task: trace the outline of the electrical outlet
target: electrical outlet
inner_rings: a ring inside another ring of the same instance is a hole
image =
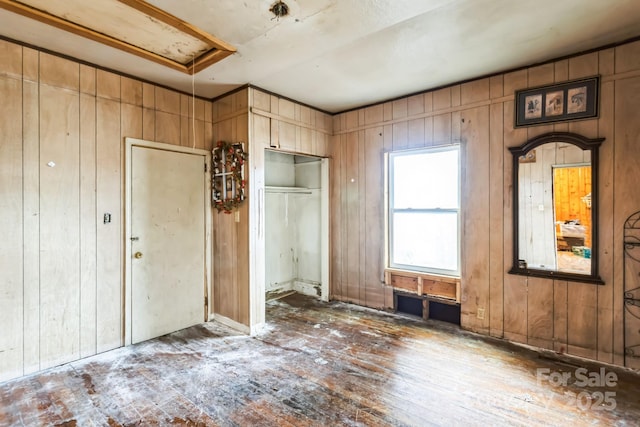
[[[485,309],[483,308],[478,308],[477,313],[477,318],[480,319],[484,319],[485,313]]]

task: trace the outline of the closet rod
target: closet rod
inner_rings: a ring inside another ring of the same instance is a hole
[[[313,194],[312,189],[299,187],[280,187],[266,186],[264,190],[268,193],[279,193],[300,194]]]

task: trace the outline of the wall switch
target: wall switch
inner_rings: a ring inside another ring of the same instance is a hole
[[[484,319],[485,311],[485,309],[483,308],[478,308],[477,313],[477,318],[480,319]]]
[[[543,204],[539,204],[538,206],[538,210],[540,211],[544,211],[545,209],[544,205]]]
[[[235,217],[235,222],[238,223],[240,222],[240,213],[237,209],[234,213]]]

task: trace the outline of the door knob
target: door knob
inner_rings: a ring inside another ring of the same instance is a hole
[[[135,258],[138,259],[142,258],[143,254],[140,252],[136,252],[134,255]]]

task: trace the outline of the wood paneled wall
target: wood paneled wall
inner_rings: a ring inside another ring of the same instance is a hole
[[[335,298],[373,307],[392,307],[391,289],[383,284],[384,228],[383,152],[453,143],[462,146],[462,206],[463,216],[462,245],[461,322],[463,328],[506,339],[611,363],[622,364],[622,296],[622,227],[627,216],[640,209],[640,193],[635,189],[640,179],[640,122],[636,119],[640,106],[640,41],[616,47],[416,95],[334,116],[334,134],[331,146],[334,165],[332,175],[332,291]],[[549,131],[572,131],[590,138],[605,137],[600,153],[599,188],[599,267],[604,286],[511,275],[507,274],[512,261],[512,176],[510,147],[519,145],[528,139]],[[574,122],[514,129],[514,91],[589,76],[602,75],[599,118]]]
[[[125,137],[142,138],[166,143],[210,149],[212,136],[211,103],[12,43],[0,40],[0,231],[0,326],[0,381],[122,346],[123,339],[123,142]],[[103,224],[103,213],[111,213],[111,223]]]
[[[293,101],[252,88],[251,93],[251,110],[254,133],[252,138],[264,149],[273,149],[285,152],[312,155],[322,157],[329,157],[329,143],[332,130],[332,120],[330,115]]]
[[[233,214],[218,213],[217,209],[213,209],[213,261],[214,269],[212,314],[216,315],[221,320],[230,320],[240,325],[249,326],[249,240],[248,211],[249,201],[247,200]],[[245,151],[249,151],[251,147],[249,139],[249,116],[248,89],[244,89],[213,102],[213,133],[214,141],[245,142]],[[250,191],[251,182],[248,178],[246,191]],[[248,177],[249,170],[245,170],[245,177]],[[251,152],[248,159],[251,166]]]
[[[0,333],[0,381],[114,348],[122,345],[123,311],[123,138],[132,137],[211,150],[213,140],[246,141],[250,149],[249,201],[240,208],[238,223],[235,215],[214,214],[214,280],[211,311],[249,328],[265,321],[259,283],[265,269],[259,258],[264,218],[260,206],[265,148],[331,157],[331,291],[334,298],[378,308],[393,306],[392,289],[384,284],[384,205],[383,152],[453,143],[462,145],[463,179],[462,327],[519,342],[622,365],[622,223],[640,207],[637,183],[640,178],[640,123],[636,118],[640,100],[640,46],[639,42],[429,92],[330,117],[303,105],[250,87],[212,103],[5,41],[0,41],[0,178],[0,323],[8,333]],[[589,137],[606,137],[600,152],[599,191],[599,263],[604,286],[508,275],[512,256],[511,158],[507,148],[551,130],[577,132]],[[600,118],[569,123],[513,129],[514,90],[602,74]],[[103,213],[111,213],[112,223],[102,224]]]
[[[265,258],[264,177],[265,149],[328,157],[332,123],[330,115],[281,97],[267,93],[256,88],[247,88],[216,100],[213,104],[214,140],[245,141],[249,155],[248,168],[246,172],[248,200],[239,208],[238,216],[214,213],[214,315],[221,320],[229,319],[237,325],[246,326],[248,331],[255,332],[265,323]]]

